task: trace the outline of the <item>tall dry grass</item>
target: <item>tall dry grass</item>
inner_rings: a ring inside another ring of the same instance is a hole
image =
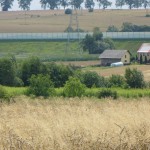
[[[24,97],[19,97],[14,100],[17,102],[10,104],[0,104],[0,149],[27,150],[96,150],[111,150],[109,149],[124,150],[137,149],[143,150],[150,149],[150,103],[149,99],[133,100],[127,100],[129,101],[121,100],[113,101],[111,100],[99,101],[93,98],[92,100],[87,98],[79,99],[78,98],[70,99],[57,98],[48,100],[38,99],[31,100],[30,98]]]

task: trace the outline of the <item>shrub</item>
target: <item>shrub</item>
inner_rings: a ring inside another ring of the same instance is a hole
[[[106,32],[119,32],[118,28],[116,26],[112,25],[113,26],[109,26]]]
[[[94,86],[97,87],[99,87],[99,78],[100,78],[98,74],[96,72],[92,72],[88,71],[84,73],[83,76],[82,83],[86,85],[86,87],[90,88]]]
[[[81,83],[79,79],[72,77],[70,77],[68,81],[66,83],[64,87],[64,96],[69,97],[81,97],[85,92],[85,85]]]
[[[145,86],[144,77],[141,71],[139,71],[136,69],[135,68],[132,70],[129,68],[128,67],[125,71],[125,78],[128,85],[132,88],[143,88]]]
[[[125,86],[125,81],[124,77],[123,77],[119,75],[112,75],[109,79],[109,81],[111,85],[111,86],[116,87],[123,87],[124,84]]]
[[[112,91],[111,89],[102,89],[98,94],[98,98],[105,98],[112,97],[113,99],[117,99],[118,95],[116,91]]]
[[[94,10],[95,9],[92,8],[88,9],[88,12],[93,12]]]
[[[72,9],[67,8],[65,11],[65,14],[72,14]]]
[[[146,14],[146,17],[150,17],[150,14]]]
[[[24,85],[23,81],[21,81],[23,80],[18,77],[15,77],[14,82],[13,86],[14,85],[16,87],[23,87]]]
[[[54,89],[53,84],[49,78],[48,74],[47,76],[46,74],[45,76],[40,74],[38,75],[32,75],[30,79],[29,78],[30,85],[27,93],[30,95],[32,94],[36,96],[45,96],[43,97],[53,96],[54,92]]]

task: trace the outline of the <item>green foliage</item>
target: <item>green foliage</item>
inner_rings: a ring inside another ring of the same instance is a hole
[[[71,77],[70,77],[68,81],[66,83],[64,87],[64,93],[63,91],[64,95],[64,96],[69,97],[81,97],[85,92],[85,85],[81,83],[79,79]]]
[[[100,92],[99,90],[98,97],[99,98],[101,99],[102,98],[107,98],[112,97],[113,99],[117,99],[118,95],[117,92],[110,89],[102,89]]]
[[[109,81],[111,85],[111,86],[116,87],[123,87],[125,85],[125,81],[124,77],[123,77],[120,75],[111,75],[113,76],[109,77]]]
[[[30,79],[29,78],[30,84],[28,91],[29,96],[30,95],[32,94],[36,96],[45,96],[43,97],[53,96],[54,92],[54,89],[52,81],[50,80],[48,75],[46,76],[44,76],[40,74],[38,75],[32,75]]]
[[[115,48],[113,41],[109,38],[103,39],[103,35],[99,28],[98,27],[94,28],[93,33],[93,35],[89,35],[88,33],[82,41],[81,44],[84,51],[88,50],[89,52],[89,54],[98,54],[102,53],[105,49],[111,49]]]
[[[0,84],[5,85],[13,86],[14,81],[16,74],[16,69],[14,64],[12,60],[8,58],[3,58],[5,59],[0,59]]]
[[[30,9],[31,1],[33,0],[18,0],[19,6],[21,9],[25,10],[29,10]]]
[[[23,81],[21,81],[23,80],[18,77],[15,77],[14,80],[13,86],[18,87],[23,87],[24,85]]]
[[[85,3],[85,8],[87,8],[89,12],[93,12],[94,8],[93,10],[95,4],[93,0],[86,0]]]
[[[136,69],[135,68],[131,70],[132,69],[128,68],[125,70],[125,78],[128,85],[132,88],[143,88],[145,86],[144,77],[141,71],[139,71]]]
[[[13,1],[15,0],[0,0],[1,8],[2,6],[2,11],[8,11],[9,7],[10,9],[13,4]]]
[[[0,99],[6,99],[8,97],[8,93],[7,92],[1,84],[0,87]]]
[[[98,74],[96,72],[92,72],[88,71],[86,72],[84,72],[83,75],[82,83],[86,85],[86,87],[90,88],[94,86],[97,87],[99,87],[99,78],[100,78]]]
[[[135,25],[131,23],[127,22],[124,22],[122,25],[122,30],[120,31],[125,32],[149,32],[150,30],[150,26],[144,25],[140,25],[142,26]]]
[[[73,68],[70,66],[58,65],[54,63],[51,63],[47,65],[47,73],[50,77],[50,78],[54,84],[54,87],[63,87],[66,82],[69,78],[69,77],[73,75]]]
[[[145,55],[144,64],[147,64],[147,56],[146,57]]]
[[[41,73],[41,64],[40,60],[36,57],[32,57],[28,59],[23,62],[21,70],[21,78],[24,83],[25,86],[29,85],[29,79],[32,75],[36,75]]]
[[[111,26],[109,26],[106,32],[119,32],[118,28],[113,25]]]
[[[72,14],[72,9],[67,8],[65,11],[65,14]]]
[[[150,14],[146,14],[145,18],[146,17],[150,17]]]

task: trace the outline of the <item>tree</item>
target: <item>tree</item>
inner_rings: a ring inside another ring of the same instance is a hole
[[[69,1],[67,0],[60,0],[60,5],[64,7],[64,10],[68,5],[69,7]]]
[[[103,34],[100,30],[99,27],[95,27],[93,30],[93,39],[94,37],[95,41],[99,41],[102,40],[103,36]]]
[[[85,85],[81,83],[79,79],[71,77],[70,77],[68,81],[66,83],[64,87],[64,96],[69,97],[81,97],[85,92]]]
[[[29,10],[30,9],[31,1],[33,0],[18,0],[19,6],[21,8],[24,10]]]
[[[89,9],[90,10],[94,8],[95,4],[93,0],[86,0],[85,3],[85,8]]]
[[[59,0],[40,0],[40,2],[43,8],[46,9],[47,7],[51,9],[51,10],[55,10],[53,9],[58,8],[59,2]]]
[[[119,32],[118,28],[116,26],[112,25],[113,26],[109,26],[106,32]]]
[[[145,56],[145,58],[144,63],[147,64],[147,56]]]
[[[140,57],[140,64],[143,64],[143,58],[141,54]]]
[[[32,75],[36,75],[41,73],[41,67],[42,65],[40,61],[37,57],[32,57],[28,59],[23,62],[21,69],[21,78],[23,81],[25,86],[28,86],[29,84],[29,79]]]
[[[13,86],[15,77],[16,75],[16,69],[14,64],[13,61],[7,58],[3,58],[5,59],[0,59],[0,84],[9,86]]]
[[[129,9],[132,9],[134,6],[134,0],[125,0],[125,4],[129,6]]]
[[[121,7],[125,5],[125,0],[116,0],[116,4],[115,2],[116,7],[120,7],[123,8]]]
[[[47,97],[51,95],[51,97],[54,93],[54,89],[52,81],[50,80],[48,75],[42,76],[44,75],[38,74],[40,75],[32,75],[30,79],[29,80],[30,84],[27,94],[32,94],[36,96],[42,96]]]
[[[131,70],[132,69],[128,68],[125,70],[125,78],[128,85],[132,88],[143,88],[145,84],[144,79],[144,77],[141,71],[139,71],[136,69],[135,68]]]
[[[103,6],[103,9],[105,9],[113,4],[111,3],[113,2],[111,2],[107,0],[98,0],[100,4],[98,5]]]
[[[15,0],[0,0],[0,3],[2,7],[2,11],[8,11],[9,7],[10,9],[13,4],[13,1]]]
[[[83,0],[71,0],[70,5],[71,3],[72,7],[79,9],[81,8],[81,4],[85,1]]]
[[[142,3],[145,9],[149,6],[150,6],[150,0],[142,0]]]
[[[142,6],[142,0],[134,0],[133,8],[134,6],[134,8],[138,8]]]

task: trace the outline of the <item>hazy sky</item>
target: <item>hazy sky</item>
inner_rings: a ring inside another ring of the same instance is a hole
[[[33,10],[38,10],[42,9],[39,1],[41,0],[33,0],[31,4],[31,5],[30,9]],[[13,4],[13,5],[12,9],[9,10],[22,10],[18,7],[18,3],[17,0],[15,0]],[[110,0],[113,4],[111,8],[115,8],[115,0]],[[84,3],[83,6],[84,8]],[[95,8],[97,7],[96,5]]]

